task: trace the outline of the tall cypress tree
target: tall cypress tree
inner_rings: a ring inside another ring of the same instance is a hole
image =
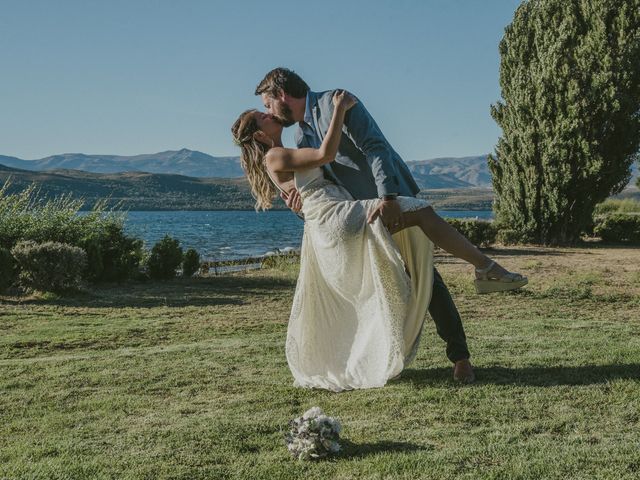
[[[502,130],[494,155],[488,157],[495,195],[494,207],[497,221],[515,232],[520,240],[546,244],[565,244],[575,242],[591,219],[594,205],[622,190],[630,179],[630,168],[640,144],[640,0],[525,0],[517,9],[512,23],[507,27],[499,48],[501,56],[500,79],[502,100],[491,106],[491,114]]]

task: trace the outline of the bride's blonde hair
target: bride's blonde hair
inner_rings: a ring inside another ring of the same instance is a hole
[[[252,195],[256,201],[255,210],[266,210],[272,207],[273,200],[277,197],[278,191],[268,175],[263,159],[270,148],[257,140],[254,134],[259,131],[257,123],[254,115],[256,109],[251,109],[242,113],[233,125],[231,129],[234,141],[241,149],[241,165],[250,183]]]

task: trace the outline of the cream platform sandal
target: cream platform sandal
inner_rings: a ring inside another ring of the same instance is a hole
[[[497,278],[490,278],[489,273],[494,267],[497,264],[492,260],[488,267],[481,269],[475,269],[477,278],[475,280],[475,287],[478,294],[482,294],[513,290],[520,288],[528,283],[528,279],[520,274],[508,272]]]

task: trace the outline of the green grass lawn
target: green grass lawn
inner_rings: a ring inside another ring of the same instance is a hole
[[[286,324],[295,282],[295,271],[271,270],[209,278],[107,287],[66,299],[47,296],[22,298],[0,297],[0,478],[17,479],[278,479],[421,478],[516,479],[640,478],[640,249],[596,248],[565,249],[511,248],[491,252],[499,261],[530,276],[530,285],[520,293],[478,296],[473,293],[470,268],[448,257],[440,257],[439,267],[462,313],[478,381],[470,386],[455,385],[443,345],[429,319],[416,362],[400,378],[381,389],[335,393],[294,388],[284,354]],[[342,421],[344,451],[333,460],[302,464],[291,459],[282,440],[289,420],[316,405]]]

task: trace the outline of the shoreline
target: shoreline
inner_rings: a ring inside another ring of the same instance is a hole
[[[257,211],[254,209],[231,208],[227,209],[170,209],[115,209],[110,211],[122,213],[133,212],[213,212],[224,212],[228,211],[233,212],[247,212],[264,213],[273,211],[284,212],[291,211],[287,208],[273,208],[266,211]],[[493,211],[485,208],[475,208],[472,207],[463,209],[455,208],[436,208],[437,211],[442,212],[459,212],[463,211],[484,212]],[[81,208],[79,212],[91,212],[92,209]]]

